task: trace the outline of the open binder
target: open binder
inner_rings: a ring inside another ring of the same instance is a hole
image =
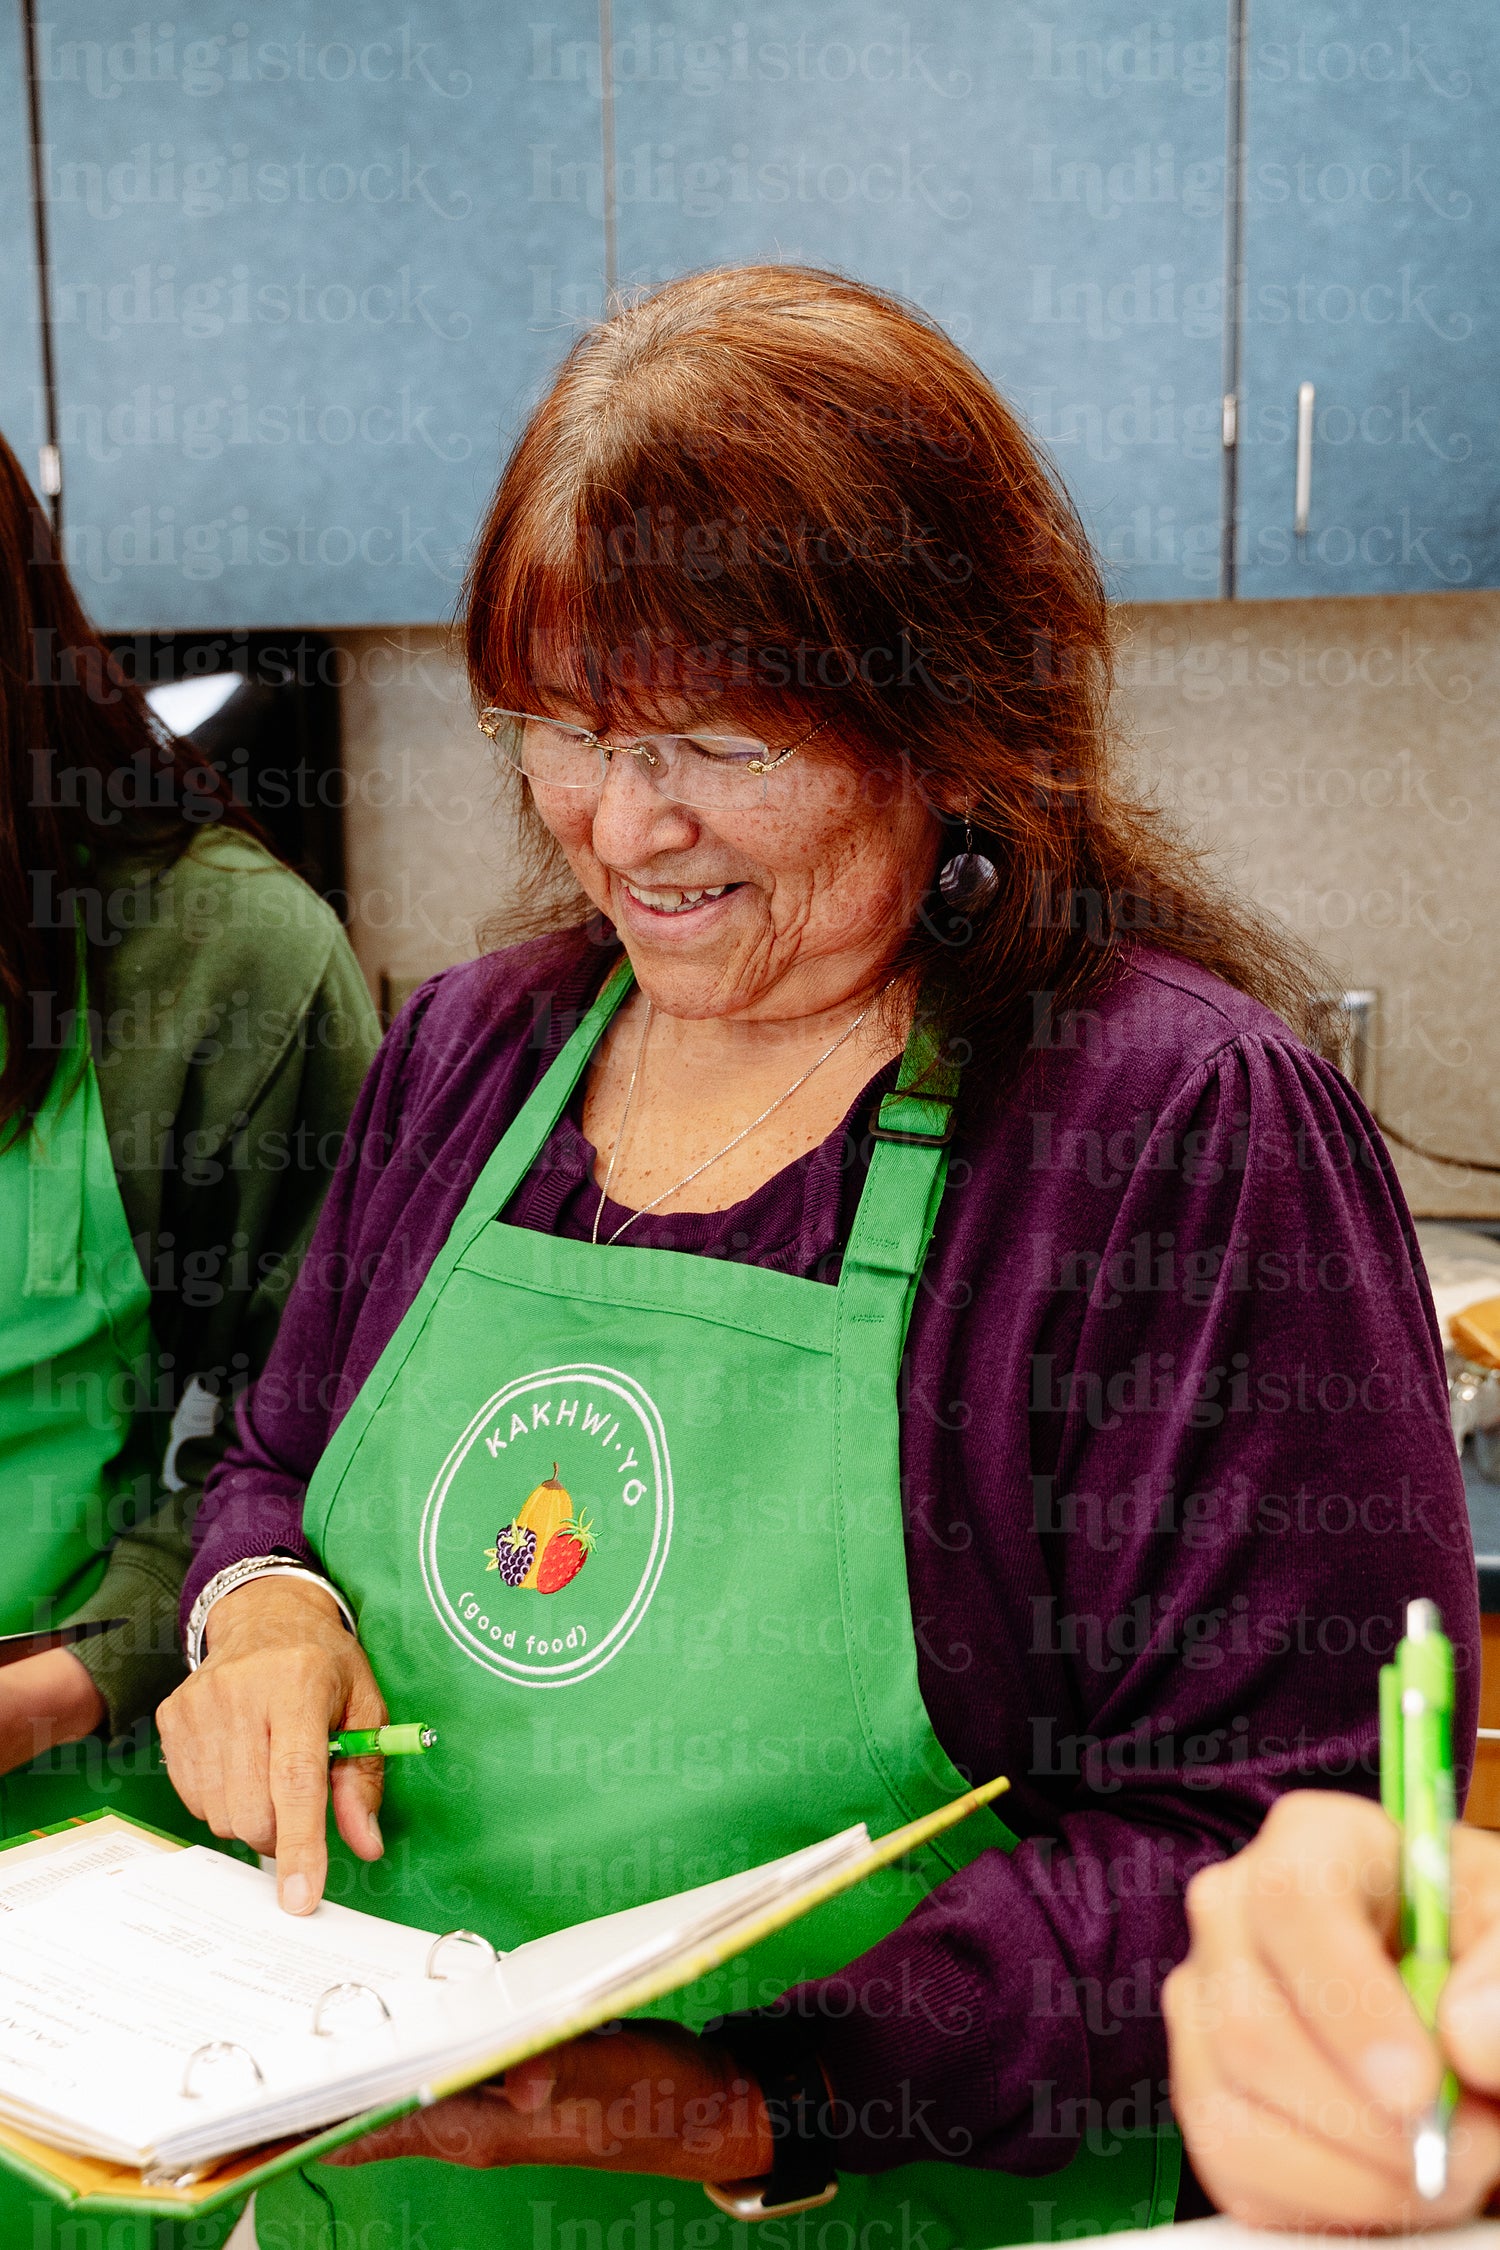
[[[499,1957],[473,1932],[425,1932],[327,1904],[305,1920],[278,1916],[271,1875],[105,1812],[0,1846],[0,2163],[74,2209],[178,2215],[211,2212],[279,2173],[688,1985],[973,1813],[1009,1786],[1002,1778],[872,1842],[862,1826],[716,1884],[575,1926]],[[75,2023],[74,2050],[40,2069],[26,2043],[26,2010],[42,2006],[55,2024]],[[168,1998],[160,2008],[135,2006],[155,1957],[167,1967]],[[86,1978],[98,1998],[98,2040],[77,2032]],[[73,1961],[63,1961],[63,1931],[72,1932]]]

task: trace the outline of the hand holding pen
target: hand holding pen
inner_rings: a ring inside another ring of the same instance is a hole
[[[1285,2228],[1379,2231],[1452,2224],[1477,2215],[1500,2186],[1500,1836],[1458,1825],[1452,1832],[1451,1970],[1436,2007],[1442,2048],[1421,2023],[1398,1965],[1401,1941],[1400,1832],[1370,1801],[1331,1789],[1294,1792],[1276,1802],[1258,1835],[1237,1856],[1196,1876],[1188,1893],[1191,1951],[1164,1989],[1175,2110],[1196,2173],[1218,2207],[1244,2223]],[[1445,2059],[1462,2089],[1448,2135],[1448,2184],[1436,2202],[1417,2195],[1413,2144],[1441,2096]]]
[[[171,1778],[186,1805],[222,1837],[239,1837],[256,1851],[275,1857],[281,1906],[297,1915],[314,1912],[326,1883],[329,1808],[346,1845],[361,1859],[374,1862],[384,1851],[377,1817],[387,1768],[381,1756],[330,1754],[330,1743],[343,1730],[377,1731],[387,1722],[387,1710],[362,1648],[325,1590],[291,1576],[270,1576],[238,1586],[215,1604],[208,1624],[204,1662],[158,1710],[158,1724]]]

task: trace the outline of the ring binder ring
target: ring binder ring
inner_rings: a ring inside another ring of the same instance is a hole
[[[319,2037],[331,2037],[335,2035],[321,2022],[325,2005],[331,2001],[362,1993],[374,2001],[383,2021],[391,2022],[390,2011],[384,1999],[376,1989],[362,1982],[346,1980],[335,1983],[325,1988],[313,2005],[312,2035]]]
[[[454,1942],[462,1942],[482,1947],[487,1955],[491,1966],[497,1966],[503,1957],[481,1934],[465,1929],[454,1929],[437,1937],[429,1948],[426,1958],[425,1974],[430,1980],[449,1981],[435,1965],[444,1947]]]
[[[200,2045],[189,2056],[185,2067],[180,2091],[182,2098],[195,2099],[202,2096],[192,2082],[196,2068],[203,2060],[223,2058],[234,2053],[242,2056],[249,2065],[257,2084],[264,2084],[264,2076],[256,2059],[249,2049],[235,2041],[215,2040]]]

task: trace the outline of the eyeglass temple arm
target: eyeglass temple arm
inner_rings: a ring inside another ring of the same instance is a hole
[[[831,714],[791,744],[768,756],[766,760],[749,769],[763,774],[777,769],[832,723]]]

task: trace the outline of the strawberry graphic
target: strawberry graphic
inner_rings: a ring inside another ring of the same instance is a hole
[[[538,1564],[535,1583],[537,1591],[546,1594],[561,1590],[577,1575],[596,1543],[596,1535],[587,1517],[583,1515],[562,1525],[547,1542]]]

